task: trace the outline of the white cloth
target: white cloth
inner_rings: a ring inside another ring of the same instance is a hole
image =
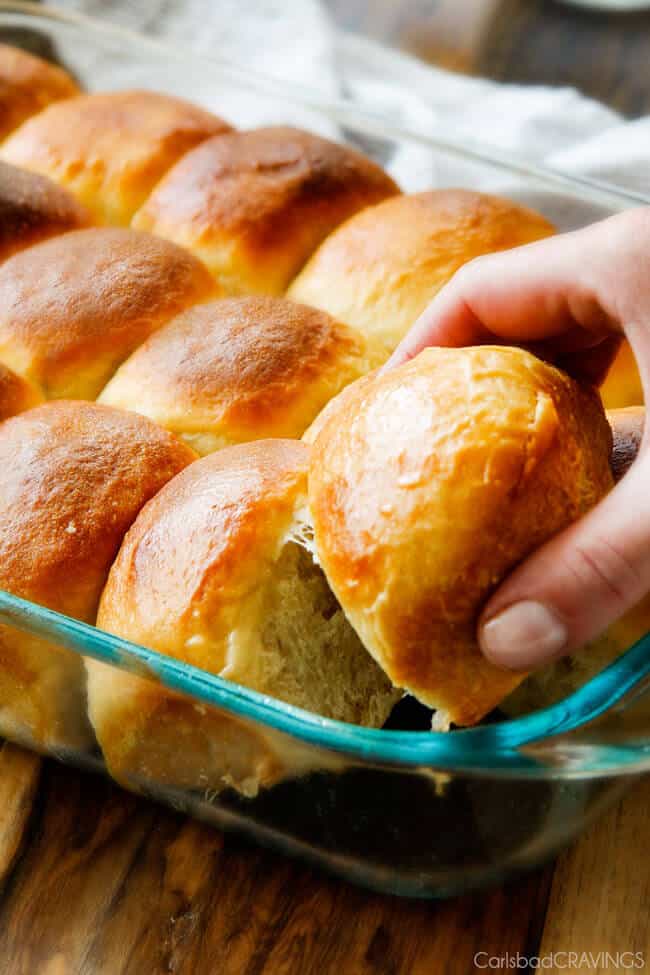
[[[503,84],[461,76],[433,67],[364,38],[336,31],[318,0],[144,0],[59,0],[59,6],[111,21],[174,44],[179,49],[230,61],[248,70],[288,81],[300,97],[316,91],[321,97],[343,99],[393,125],[435,138],[468,140],[543,165],[617,184],[650,198],[650,117],[630,122],[608,108],[570,88]],[[511,176],[414,144],[391,151],[386,165],[404,188],[411,191],[433,185],[469,185],[506,190],[536,204],[565,226],[602,215],[600,206],[581,208],[567,216],[565,196],[560,188],[549,195],[547,187],[531,193],[530,181],[519,182]],[[214,86],[198,62],[192,71],[170,62],[158,84],[198,100],[242,126],[284,120],[330,132],[337,127],[306,108],[289,110],[280,97],[267,99]],[[139,69],[125,69],[118,86],[136,83],[157,85],[146,60]],[[96,86],[114,87],[114,63],[107,59],[105,78],[100,65],[92,65]]]

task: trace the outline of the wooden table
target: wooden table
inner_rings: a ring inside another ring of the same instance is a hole
[[[643,782],[552,866],[499,889],[446,902],[412,902],[367,893],[130,796],[101,778],[78,773],[5,744],[0,746],[0,975],[329,975],[466,975],[474,970],[473,954],[547,954],[554,951],[645,951],[650,969],[649,876],[647,810],[650,806],[650,781]],[[610,17],[561,6],[546,0],[328,0],[337,20],[449,67],[506,80],[570,83],[632,115],[650,110],[650,13]],[[611,971],[606,965],[589,971]]]

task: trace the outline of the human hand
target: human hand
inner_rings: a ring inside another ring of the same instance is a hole
[[[580,380],[598,384],[603,379],[623,336],[629,339],[640,370],[646,401],[650,400],[650,208],[624,213],[580,231],[546,239],[514,250],[481,257],[462,268],[423,313],[385,368],[402,363],[429,345],[452,347],[489,343],[519,344],[561,367]],[[636,463],[611,493],[585,517],[540,548],[508,576],[489,600],[479,619],[479,641],[484,654],[499,666],[527,670],[574,651],[593,639],[650,591],[650,450],[645,436]]]

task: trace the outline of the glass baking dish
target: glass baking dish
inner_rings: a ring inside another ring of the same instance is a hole
[[[87,656],[163,685],[180,705],[262,752],[272,772],[259,790],[242,775],[233,787],[216,763],[189,775],[192,763],[179,745],[178,762],[163,775],[146,768],[120,777],[121,784],[223,828],[243,831],[261,842],[315,862],[360,884],[408,896],[447,896],[496,881],[550,857],[618,797],[632,779],[650,768],[650,724],[643,689],[631,689],[631,665],[650,657],[650,635],[569,698],[545,710],[513,720],[493,720],[478,728],[444,734],[428,731],[429,713],[405,699],[381,731],[323,719],[0,591],[0,623],[56,645],[57,652]],[[191,98],[241,127],[280,122],[298,125],[357,145],[384,165],[405,190],[455,185],[499,192],[535,205],[563,230],[581,226],[605,214],[650,201],[616,187],[575,178],[462,141],[394,128],[378,112],[364,115],[343,97],[332,102],[217,59],[201,58],[130,33],[31,4],[0,2],[0,40],[63,63],[89,91],[142,86]],[[95,770],[105,767],[96,744],[47,747],[51,756]],[[614,686],[620,690],[617,707],[601,716],[603,695]],[[40,747],[28,732],[4,727],[2,731],[28,747]],[[563,730],[578,714],[587,722],[578,733]]]

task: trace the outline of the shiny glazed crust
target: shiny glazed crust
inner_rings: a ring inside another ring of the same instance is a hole
[[[91,212],[98,223],[128,226],[133,215],[166,171],[185,153],[210,136],[228,131],[231,127],[220,118],[184,100],[149,91],[132,90],[128,91],[83,95],[55,104],[28,121],[3,144],[0,154],[6,161],[43,174],[69,189]]]
[[[319,558],[332,589],[366,647],[396,685],[406,689],[459,725],[476,723],[525,677],[497,669],[481,655],[475,637],[476,618],[487,596],[510,569],[536,547],[584,513],[612,486],[608,461],[612,437],[597,395],[522,350],[488,346],[464,349],[429,349],[407,364],[383,375],[368,377],[349,387],[330,405],[311,449],[309,496]]]
[[[218,674],[227,663],[227,639],[240,608],[241,598],[251,591],[277,553],[278,540],[289,529],[297,497],[305,491],[308,449],[298,441],[264,441],[227,448],[201,460],[168,485],[147,506],[122,545],[103,594],[98,617],[99,627]]]
[[[0,361],[39,385],[47,398],[95,398],[118,366],[151,333],[187,307],[213,296],[216,288],[207,270],[190,254],[167,241],[125,229],[97,228],[73,232],[50,240],[13,256],[0,266]]]
[[[351,218],[324,241],[289,289],[289,297],[323,309],[382,345],[385,357],[394,349],[433,297],[463,264],[482,254],[511,248],[553,234],[554,227],[540,215],[508,200],[467,190],[445,189],[392,198]]]
[[[100,401],[143,413],[183,438],[202,455],[237,442],[273,437],[299,437],[327,402],[346,385],[368,371],[365,342],[361,336],[324,313],[282,298],[253,296],[220,300],[192,308],[155,333],[122,365],[100,397]]]
[[[245,616],[278,554],[278,546],[290,527],[297,498],[306,491],[307,447],[295,441],[268,441],[229,448],[207,457],[173,480],[145,507],[124,542],[111,571],[100,604],[96,625],[110,632],[217,674],[227,668],[233,631],[240,629],[245,644]],[[278,759],[273,757],[263,733],[226,716],[218,714],[151,682],[88,660],[89,714],[112,775],[123,780],[129,775],[182,786],[212,785],[226,773],[243,791],[267,784],[279,774]],[[183,762],[179,762],[178,744],[182,746]]]
[[[196,456],[190,449],[144,418],[96,404],[63,401],[40,406],[0,423],[0,588],[65,614],[92,623],[108,571],[125,534],[143,504]],[[0,625],[0,727],[25,728],[36,743],[74,746],[90,736],[85,717],[83,663],[81,657],[9,627]]]
[[[50,103],[79,94],[79,88],[70,75],[60,68],[42,59],[13,46],[0,44],[0,141],[29,117],[45,108]]]
[[[159,184],[134,219],[133,227],[157,233],[189,248],[203,260],[229,293],[282,293],[316,247],[340,223],[359,210],[398,192],[398,187],[378,165],[354,150],[291,127],[271,127],[245,131],[209,140],[182,159]]]
[[[92,223],[89,212],[67,191],[43,176],[0,162],[0,261],[23,249],[53,236],[88,226]]]
[[[270,439],[229,447],[199,461],[170,482],[143,510],[126,537],[103,592],[97,623],[106,630],[273,697],[339,720],[381,726],[399,696],[350,628],[310,553],[306,508],[308,448],[298,441]],[[89,714],[112,775],[123,781],[144,780],[195,788],[221,788],[228,783],[249,794],[281,777],[314,767],[315,757],[280,735],[216,712],[141,678],[112,672],[103,665],[87,660]]]

